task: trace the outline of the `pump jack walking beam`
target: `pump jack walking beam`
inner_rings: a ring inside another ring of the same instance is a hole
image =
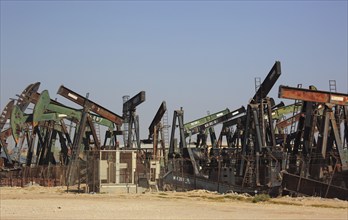
[[[121,126],[123,122],[123,118],[120,116],[101,106],[89,100],[88,101],[88,102],[90,106],[89,110],[113,122],[117,125]],[[62,85],[59,89],[57,93],[83,107],[86,100],[86,98],[67,88]]]
[[[167,110],[166,106],[166,102],[164,101],[163,101],[158,110],[152,122],[149,127],[149,139],[150,139],[154,132],[154,129],[156,125],[160,122],[164,114]]]
[[[225,122],[228,120],[231,120],[231,118],[235,118],[235,117],[240,115],[246,112],[246,110],[244,106],[241,106],[241,107],[222,116],[217,118],[216,119],[212,121],[199,126],[198,129],[199,130],[205,129],[211,127],[220,123]]]
[[[38,97],[37,94],[37,92],[40,86],[40,82],[35,82],[37,83],[31,84],[21,93],[21,94],[18,99],[16,105],[21,109],[19,110],[24,111],[31,102],[35,103],[36,97]]]
[[[341,161],[342,165],[342,170],[348,170],[348,155],[344,149],[340,139],[336,121],[331,108],[332,105],[341,105],[345,107],[348,106],[348,94],[334,93],[322,91],[306,89],[289,87],[283,86],[279,86],[279,98],[284,98],[301,100],[309,102],[318,103],[323,103],[326,105],[323,118],[324,120],[320,129],[321,134],[317,145],[317,154],[321,155],[322,159],[325,159],[327,138],[328,134],[329,126],[330,122],[337,148]]]
[[[160,140],[163,156],[165,156],[165,149],[163,137],[163,133],[162,129],[163,127],[161,123],[162,118],[165,113],[167,110],[165,101],[163,101],[158,110],[152,122],[149,127],[149,135],[148,139],[153,141],[153,158],[156,159],[157,159],[158,151],[157,147],[159,138],[159,133],[161,133],[161,142]],[[166,164],[165,157],[164,158],[164,164]]]
[[[136,107],[145,101],[145,91],[142,91],[127,101],[123,104],[123,114],[124,122],[129,124],[128,125],[128,129],[127,134],[125,137],[125,141],[126,141],[125,145],[128,148],[132,147],[132,143],[133,135],[135,136],[136,141],[136,145],[139,150],[140,146],[140,142],[139,125],[139,118],[136,114]],[[133,129],[134,131],[134,135],[133,133]]]
[[[66,118],[77,123],[81,120],[82,116],[82,111],[71,108],[63,105],[57,102],[51,103],[48,91],[44,90],[41,94],[36,104],[34,109],[33,120],[34,128],[41,121],[45,121],[52,120],[59,123],[61,119]],[[114,124],[110,121],[97,115],[94,115],[88,114],[87,121],[91,131],[94,141],[95,146],[96,145],[97,149],[100,149],[100,141],[97,137],[97,135],[94,127],[94,123],[107,126],[110,130],[114,128]]]
[[[123,112],[124,114],[130,111],[134,111],[136,107],[145,101],[145,91],[142,91],[127,101],[123,104]]]
[[[197,133],[202,129],[204,129],[209,127],[212,125],[216,124],[217,120],[218,120],[230,113],[229,109],[227,107],[226,109],[209,115],[190,122],[184,124],[184,128],[185,136],[188,137],[189,135],[193,135]],[[227,120],[226,118],[223,120]],[[218,122],[223,122],[221,121],[220,121]]]
[[[277,123],[276,122],[276,127],[279,129],[283,130],[286,126],[287,127],[296,122],[299,121],[301,114],[302,113],[297,113],[297,114],[287,119],[281,121]]]
[[[289,87],[281,85],[279,88],[279,92],[278,97],[281,98],[285,98],[290,99],[307,101],[321,103],[327,103],[348,106],[348,94],[339,93],[335,93],[323,91],[306,89],[301,88]]]
[[[254,101],[252,102],[259,103],[262,99],[266,98],[266,97],[274,85],[281,74],[281,68],[280,61],[276,61],[275,63],[266,77],[262,83],[258,90],[255,94],[252,100]]]

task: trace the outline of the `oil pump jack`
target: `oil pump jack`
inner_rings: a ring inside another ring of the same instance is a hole
[[[348,95],[346,94],[315,90],[312,85],[310,89],[296,88],[285,86],[279,86],[279,97],[288,99],[299,100],[303,102],[296,133],[291,137],[295,139],[291,145],[290,135],[286,147],[289,158],[288,163],[288,169],[283,174],[283,187],[285,192],[293,194],[301,194],[343,199],[348,200],[348,158],[347,137],[346,133],[348,128],[347,123]]]
[[[130,99],[123,103],[123,113],[124,123],[127,124],[127,130],[124,131],[124,137],[125,147],[129,149],[133,148],[134,142],[137,149],[140,149],[140,144],[139,123],[139,119],[137,114],[136,113],[136,107],[145,101],[145,91],[142,91]]]
[[[12,164],[12,160],[8,152],[8,144],[6,139],[10,136],[11,130],[12,129],[8,128],[3,131],[3,129],[5,125],[9,119],[15,102],[14,100],[11,100],[5,107],[0,117],[0,153],[3,152],[5,160],[6,159],[7,164]]]
[[[168,157],[172,171],[164,175],[164,182],[183,188],[201,188],[223,192],[230,190],[244,192],[255,193],[255,190],[268,192],[273,188],[280,187],[281,182],[280,177],[280,172],[283,155],[280,146],[277,146],[274,133],[274,127],[272,119],[272,111],[274,104],[267,96],[281,74],[280,62],[277,60],[272,68],[248,105],[246,112],[241,109],[232,112],[232,116],[228,118],[229,111],[214,120],[208,120],[195,127],[207,128],[215,122],[222,123],[227,127],[232,124],[239,123],[240,144],[235,146],[234,152],[226,149],[216,149],[210,150],[209,157],[207,155],[200,157],[199,155],[204,153],[200,149],[188,147],[185,139],[193,129],[184,125],[183,120],[183,109],[174,111],[171,139]],[[180,145],[179,149],[174,147],[174,139],[176,124],[178,120],[180,133]],[[198,158],[200,158],[209,158],[206,163]],[[199,120],[187,124],[195,125]],[[234,112],[241,112],[237,114]],[[240,115],[242,113],[246,115]]]
[[[151,123],[148,129],[149,129],[149,133],[148,140],[153,143],[153,153],[152,158],[155,160],[159,159],[162,156],[164,160],[164,164],[166,163],[165,160],[165,147],[163,129],[163,125],[161,122],[163,116],[167,110],[166,103],[167,102],[163,101],[160,106]],[[158,143],[160,143],[162,153],[158,149]]]
[[[93,144],[95,149],[100,149],[100,146],[95,134],[91,131],[94,123],[106,126],[110,129],[113,129],[114,123],[98,115],[94,115],[88,112],[87,119],[87,125],[84,133],[82,133],[84,143],[74,147],[75,139],[80,137],[77,133],[73,134],[69,132],[65,124],[66,120],[74,122],[76,127],[75,131],[79,130],[80,123],[82,116],[82,111],[67,107],[49,98],[48,90],[44,90],[35,100],[35,104],[33,114],[27,114],[21,111],[18,106],[14,106],[11,113],[11,128],[14,139],[22,146],[24,141],[27,141],[28,148],[25,162],[19,161],[20,165],[24,163],[26,167],[33,167],[58,165],[58,161],[61,166],[69,165],[69,173],[70,171],[72,155],[75,149],[75,154],[78,155],[76,161],[84,160],[83,156],[90,146],[89,135],[92,135],[94,140]],[[57,134],[59,137],[60,147],[60,158],[58,159],[54,155],[54,151],[57,150],[56,146]],[[48,170],[45,175],[49,176],[51,175]],[[71,185],[74,180],[69,180]],[[74,168],[78,162],[75,162]],[[53,175],[57,175],[55,171]]]
[[[158,185],[161,171],[167,167],[166,149],[165,145],[162,119],[164,115],[167,110],[166,103],[167,102],[163,101],[160,106],[151,123],[149,127],[149,132],[148,139],[141,141],[148,144],[152,143],[153,146],[150,152],[144,152],[142,148],[139,152],[139,156],[141,157],[141,161],[140,161],[143,166],[138,166],[138,172],[139,178],[146,179],[148,187],[151,191],[152,188],[158,190]]]
[[[273,104],[270,98],[267,96],[281,74],[281,69],[280,62],[276,61],[272,68],[248,105],[245,120],[241,123],[240,128],[242,129],[241,142],[241,151],[237,157],[236,170],[236,184],[244,188],[253,189],[259,191],[269,191],[273,188],[277,188],[281,185],[280,173],[283,154],[279,145],[277,145],[274,130],[272,115]]]
[[[14,108],[18,108],[19,110],[24,112],[26,110],[30,103],[34,103],[35,105],[38,96],[37,92],[40,86],[40,82],[36,82],[27,86],[19,96],[15,103],[14,104],[14,100],[10,101],[6,106],[4,110],[1,115],[0,122],[0,150],[3,150],[7,164],[11,166],[13,166],[14,165],[12,160],[14,155],[10,155],[8,151],[8,146],[7,139],[12,136],[16,132],[12,130],[11,126],[4,129],[5,124],[9,119],[11,123],[12,112]],[[16,144],[15,148],[20,148],[20,146],[18,146],[18,140],[14,139],[16,140],[14,140]],[[18,160],[18,156],[14,156],[17,157]]]
[[[49,95],[47,90],[44,90],[41,94],[35,106],[34,110],[33,119],[34,129],[39,130],[42,125],[45,130],[49,130],[47,132],[52,132],[49,139],[53,143],[57,134],[59,135],[59,139],[61,144],[62,150],[61,154],[64,164],[68,164],[68,160],[71,152],[73,143],[69,133],[64,119],[65,119],[76,124],[77,130],[82,117],[82,111],[71,108],[63,105],[57,102],[50,99]],[[96,132],[94,124],[105,126],[108,130],[106,131],[112,132],[115,126],[114,123],[100,116],[95,114],[89,113],[87,117],[88,126],[86,128],[86,132],[84,133],[83,144],[81,151],[95,147],[97,150],[101,149],[100,141]],[[48,123],[53,123],[53,130],[49,131],[50,126],[44,126]],[[41,132],[37,132],[39,136]],[[89,137],[92,136],[92,139]]]
[[[83,107],[81,118],[76,132],[74,137],[74,141],[72,147],[72,152],[70,160],[66,177],[67,177],[67,186],[72,185],[75,183],[80,172],[79,170],[84,170],[85,164],[80,158],[81,146],[86,128],[88,124],[92,131],[93,137],[96,137],[95,131],[92,119],[89,115],[90,111],[95,113],[104,118],[116,124],[116,130],[120,129],[123,122],[123,118],[98,104],[88,99],[88,94],[84,97],[73,91],[67,88],[62,85],[59,89],[57,93],[70,100]],[[97,138],[94,139],[98,147],[98,142]],[[84,168],[80,168],[81,165]]]
[[[193,147],[187,144],[187,138],[197,134],[199,135],[203,134],[208,129],[220,123],[222,123],[245,112],[244,106],[232,112],[228,109],[223,110],[184,124],[183,121],[183,115],[184,113],[182,109],[174,111],[172,129],[168,157],[168,172],[163,176],[164,188],[172,188],[173,186],[188,189],[199,188],[203,188],[212,190],[216,190],[216,182],[212,181],[209,175],[210,169],[210,161],[207,160],[210,148],[206,145],[198,146],[196,145]],[[179,130],[179,148],[176,144],[175,131],[178,126]]]

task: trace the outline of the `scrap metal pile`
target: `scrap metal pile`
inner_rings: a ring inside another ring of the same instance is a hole
[[[24,185],[31,181],[35,180],[43,185],[63,185],[68,182],[72,182],[75,174],[72,170],[76,168],[80,158],[84,158],[84,151],[92,149],[97,150],[101,150],[100,138],[97,133],[96,128],[100,126],[105,126],[108,132],[116,133],[123,121],[122,117],[62,86],[57,90],[59,94],[81,106],[82,109],[75,109],[64,105],[56,101],[51,99],[47,90],[38,93],[40,83],[31,84],[24,90],[16,101],[12,100],[6,106],[1,115],[1,139],[0,139],[2,154],[2,183],[10,181],[10,185]],[[115,145],[115,136],[112,137],[109,143]],[[27,108],[31,104],[35,106],[31,109]],[[9,146],[10,142],[14,142],[14,146]],[[59,146],[57,147],[56,141],[59,141]],[[107,143],[105,138],[104,146]]]
[[[267,96],[281,75],[281,64],[277,60],[246,107],[242,106],[232,111],[225,109],[184,124],[184,109],[174,110],[169,146],[165,146],[165,126],[161,121],[167,109],[165,101],[161,104],[149,128],[149,136],[147,140],[140,140],[139,123],[136,107],[145,101],[145,91],[141,92],[132,98],[125,97],[123,107],[123,115],[119,116],[100,105],[82,96],[63,86],[59,87],[58,94],[81,106],[81,109],[75,109],[51,99],[47,90],[38,93],[40,82],[29,85],[21,94],[17,100],[10,101],[2,112],[0,120],[0,142],[2,161],[0,165],[1,185],[24,185],[34,180],[42,185],[73,185],[91,179],[91,175],[99,177],[103,171],[89,170],[102,165],[87,165],[103,161],[100,152],[111,150],[126,149],[135,150],[138,166],[132,165],[136,174],[132,181],[138,184],[145,178],[149,186],[153,184],[164,190],[176,190],[205,189],[224,193],[230,191],[253,194],[258,193],[267,193],[273,196],[281,194],[318,196],[332,198],[348,199],[348,94],[342,94],[335,91],[319,91],[313,86],[307,89],[298,87],[279,86],[278,98],[290,101],[294,104],[286,105],[282,102],[276,104],[273,98]],[[217,137],[214,127],[218,125],[223,128]],[[100,130],[105,130],[105,135],[101,144]],[[28,105],[34,106],[31,110]]]

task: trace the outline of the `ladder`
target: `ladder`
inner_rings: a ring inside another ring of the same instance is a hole
[[[168,116],[168,109],[164,114],[162,119],[162,123],[163,127],[162,129],[165,147],[168,147],[169,145],[169,131]]]
[[[249,187],[253,186],[254,167],[255,165],[253,159],[249,160],[248,158],[247,163],[244,176],[243,178],[242,187],[246,186],[248,187],[249,185]]]
[[[337,126],[340,131],[340,125],[343,118],[343,110],[340,106],[336,106],[335,109],[335,117]],[[337,92],[336,81],[337,80],[329,80],[329,89],[331,93],[335,93]],[[341,109],[342,111],[342,112],[340,111]]]
[[[336,84],[336,80],[329,80],[329,88],[330,92],[336,93],[337,91]]]
[[[255,77],[254,81],[255,83],[255,94],[257,92],[261,85],[261,78],[259,77]]]
[[[94,123],[94,126],[98,141],[97,139],[97,141],[101,144],[100,128],[100,125],[96,123]]]

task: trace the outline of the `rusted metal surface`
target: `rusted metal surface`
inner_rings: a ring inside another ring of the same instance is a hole
[[[10,118],[11,114],[14,104],[15,101],[13,100],[9,102],[5,107],[0,116],[0,130],[1,132],[4,127],[8,119]]]
[[[33,100],[34,100],[33,97],[35,97],[38,90],[40,86],[40,82],[35,82],[37,83],[31,84],[21,93],[21,94],[18,99],[16,105],[22,110],[20,111],[24,111]]]
[[[123,112],[124,114],[135,109],[136,107],[145,101],[145,91],[142,91],[127,101],[123,104]]]
[[[227,114],[217,118],[214,120],[202,125],[198,126],[198,130],[203,130],[221,123],[225,122],[243,114],[247,111],[246,110],[244,106],[241,106],[241,107],[228,113]]]
[[[252,99],[254,103],[255,101],[256,103],[260,102],[263,99],[267,97],[268,94],[280,76],[281,74],[281,65],[279,61],[276,61],[275,63],[266,77],[262,83]]]
[[[122,117],[63,86],[59,87],[58,94],[83,107],[81,111],[61,104],[50,98],[47,90],[38,93],[40,82],[31,84],[22,92],[18,99],[10,102],[1,114],[0,123],[0,146],[7,156],[0,159],[0,185],[23,186],[34,183],[46,186],[86,184],[89,192],[101,192],[102,187],[121,184],[130,185],[158,185],[163,189],[168,187],[176,190],[201,189],[213,190],[224,193],[230,190],[243,193],[268,193],[275,196],[283,191],[283,194],[319,196],[333,198],[347,199],[348,177],[348,94],[338,93],[330,88],[330,92],[307,89],[279,86],[279,98],[294,99],[296,104],[285,106],[282,100],[277,106],[272,98],[267,96],[281,74],[281,62],[277,61],[272,68],[249,102],[246,109],[242,107],[231,112],[227,109],[215,114],[210,114],[185,124],[182,109],[174,111],[169,150],[165,148],[161,120],[167,109],[166,102],[162,103],[149,127],[149,138],[141,143],[139,133],[139,117],[136,113],[137,106],[145,101],[145,91],[142,91],[129,100],[124,99]],[[106,129],[104,141],[102,146],[99,124]],[[217,142],[214,127],[222,124],[221,132]],[[116,138],[123,134],[123,144]],[[30,104],[34,104],[34,110],[27,108]],[[16,146],[7,146],[12,142],[16,142]],[[226,142],[222,142],[222,137],[226,137]],[[174,134],[178,127],[179,135]],[[161,152],[157,145],[161,143]],[[134,149],[134,139],[137,145]]]
[[[41,186],[53,187],[56,186],[65,186],[65,177],[66,167],[62,166],[37,166],[35,167],[24,167],[12,170],[4,170],[0,172],[1,179],[0,182],[0,186],[8,186],[15,187],[13,186],[22,187],[37,184]]]
[[[117,125],[122,125],[123,121],[123,118],[115,113],[114,113],[98,104],[92,101],[88,100],[88,101],[90,105],[90,110],[95,113],[113,122]],[[61,85],[57,93],[81,106],[85,106],[84,105],[86,98],[71,90]]]
[[[126,101],[125,100],[127,99],[124,99],[123,108],[123,118],[125,123],[124,126],[124,140],[125,144],[128,149],[134,148],[134,144],[136,148],[140,149],[140,144],[139,118],[137,114],[136,113],[136,107],[145,101],[145,91],[142,91],[130,99]],[[128,96],[123,96],[126,97],[130,97]]]
[[[12,133],[10,128],[7,128],[7,129],[3,131],[3,129],[8,120],[10,119],[11,115],[14,105],[14,99],[7,104],[1,114],[0,119],[0,152],[3,151],[6,157],[10,164],[12,164],[12,161],[10,157],[7,149],[7,145],[8,145],[6,142],[7,137],[9,137]]]
[[[166,103],[167,102],[163,101],[160,106],[155,115],[154,118],[149,127],[149,138],[153,135],[154,131],[154,129],[155,125],[159,123],[161,120],[164,114],[167,110]]]
[[[314,90],[299,88],[284,86],[280,86],[279,89],[278,97],[280,98],[284,98],[298,100],[320,103],[328,103],[347,106],[348,104],[348,96],[347,94],[339,93],[335,93],[323,91]]]
[[[282,174],[283,178],[282,185],[284,189],[284,193],[288,193],[298,195],[296,194],[301,194],[309,196],[315,196],[327,198],[336,198],[344,200],[348,200],[348,192],[347,188],[340,187],[319,181],[303,177],[285,172]]]
[[[167,110],[166,103],[167,102],[163,101],[160,106],[151,123],[149,127],[149,133],[147,142],[152,143],[153,145],[152,159],[155,160],[159,161],[160,156],[160,152],[158,150],[158,145],[160,142],[163,157],[166,151],[165,146],[164,136],[163,129],[164,131],[163,126],[161,122],[164,115]],[[163,159],[163,163],[166,164],[166,159],[164,156]]]
[[[281,129],[285,129],[284,128],[289,126],[294,123],[298,121],[301,115],[300,113],[297,114],[287,119],[281,121],[276,124],[277,127]]]

